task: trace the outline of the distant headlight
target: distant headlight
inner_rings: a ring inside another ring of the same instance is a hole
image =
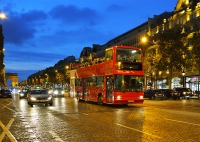
[[[58,91],[56,90],[55,89],[54,94],[58,94]]]
[[[20,96],[24,96],[24,94],[22,93],[20,93]]]
[[[64,91],[61,91],[61,94],[64,94]]]

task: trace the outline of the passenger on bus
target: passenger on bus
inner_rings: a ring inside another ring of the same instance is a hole
[[[122,59],[120,55],[118,55],[117,58],[117,60],[122,60]]]

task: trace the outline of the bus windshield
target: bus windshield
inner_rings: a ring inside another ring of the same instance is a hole
[[[138,50],[123,48],[117,48],[116,53],[117,53],[117,57],[116,60],[119,61],[129,61],[138,62],[142,62],[141,57],[141,52],[142,51]]]
[[[115,75],[114,80],[114,90],[117,91],[143,91],[143,77],[139,76],[123,75]]]

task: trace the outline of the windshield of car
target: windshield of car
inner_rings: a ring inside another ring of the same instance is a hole
[[[37,94],[47,94],[47,90],[32,90],[31,93],[32,95]]]
[[[155,93],[162,93],[162,90],[154,90]]]
[[[193,91],[189,88],[176,88],[177,92],[178,91],[191,92]]]
[[[22,92],[28,92],[28,90],[27,89],[23,89]]]
[[[8,93],[12,91],[8,90],[4,90],[4,92],[7,92]]]
[[[64,90],[61,88],[55,88],[55,90]]]

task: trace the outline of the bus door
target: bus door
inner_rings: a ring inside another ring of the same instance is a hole
[[[87,94],[87,79],[85,77],[83,80],[83,99],[85,99]]]
[[[113,94],[113,85],[112,76],[107,76],[106,79],[106,97],[108,102],[112,100]]]

